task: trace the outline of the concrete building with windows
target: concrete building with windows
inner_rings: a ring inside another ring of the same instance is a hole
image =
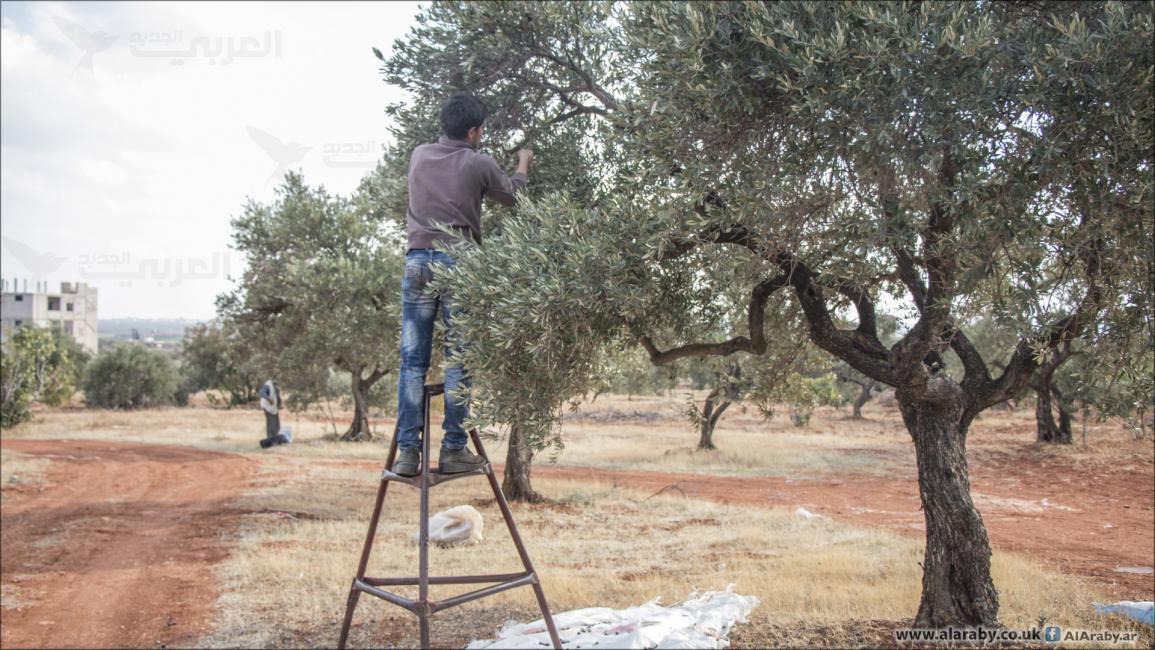
[[[36,282],[30,287],[27,281],[3,279],[0,294],[0,337],[6,338],[17,327],[32,326],[57,330],[70,335],[90,353],[95,354],[98,348],[97,290],[82,282],[61,282],[59,291],[50,291],[48,282]]]

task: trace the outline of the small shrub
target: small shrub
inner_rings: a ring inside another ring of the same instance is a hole
[[[30,365],[23,363],[18,352],[13,349],[11,338],[0,346],[0,426],[7,428],[29,419],[32,399],[32,386],[34,379]]]
[[[7,427],[29,419],[31,412],[30,408],[33,400],[53,405],[65,404],[74,392],[75,366],[67,348],[58,346],[58,341],[49,330],[30,327],[24,327],[18,329],[0,345],[0,425]]]
[[[179,376],[175,365],[164,353],[139,346],[121,345],[100,354],[88,364],[84,375],[83,386],[87,405],[94,407],[131,409],[174,403],[179,385]]]

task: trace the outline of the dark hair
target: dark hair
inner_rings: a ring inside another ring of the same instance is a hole
[[[489,114],[485,105],[474,96],[466,92],[455,92],[445,102],[440,113],[440,122],[442,130],[446,136],[456,139],[463,139],[467,137],[469,129],[480,126]]]

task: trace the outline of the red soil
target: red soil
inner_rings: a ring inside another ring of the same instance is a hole
[[[228,555],[221,535],[229,530],[239,514],[231,502],[246,485],[257,464],[244,457],[183,447],[112,443],[102,441],[2,440],[4,449],[51,459],[45,486],[6,486],[0,509],[0,570],[5,599],[0,638],[1,647],[160,647],[168,645],[191,645],[206,630],[219,591],[213,566]]]

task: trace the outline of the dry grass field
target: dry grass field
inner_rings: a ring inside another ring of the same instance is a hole
[[[660,477],[697,475],[734,486],[769,480],[775,485],[842,485],[860,491],[914,480],[913,450],[896,412],[872,403],[861,422],[833,409],[818,411],[806,428],[793,427],[783,413],[766,423],[753,412],[728,411],[715,436],[719,451],[695,452],[696,435],[681,418],[685,394],[666,397],[602,396],[567,415],[563,427],[567,446],[552,465],[540,458],[534,486],[551,500],[539,505],[514,504],[514,513],[554,611],[594,606],[625,607],[658,598],[670,605],[698,590],[733,588],[760,600],[749,625],[738,626],[731,637],[735,647],[871,646],[890,643],[890,629],[909,623],[919,600],[922,547],[920,531],[879,521],[877,512],[894,505],[880,487],[877,507],[840,510],[812,500],[804,503],[822,516],[808,519],[781,500],[702,497],[690,489],[637,489],[641,483],[611,477],[658,477],[653,485],[682,485]],[[295,444],[263,451],[255,445],[264,428],[258,410],[217,410],[199,406],[128,413],[78,409],[39,411],[35,420],[3,434],[5,439],[74,439],[189,446],[244,455],[259,462],[248,488],[230,505],[243,515],[219,539],[231,552],[216,568],[220,591],[210,631],[194,641],[201,647],[322,647],[334,645],[387,447],[385,442],[354,444],[334,442],[328,413],[315,411],[283,420],[294,428]],[[1030,412],[995,412],[977,421],[969,444],[978,505],[992,527],[1003,517],[1034,518],[1040,501],[993,481],[1018,466],[1029,472],[1040,466],[1118,468],[1149,479],[1134,488],[1139,520],[1152,524],[1152,441],[1129,441],[1116,422],[1090,425],[1087,446],[1045,450],[1033,445]],[[993,535],[995,581],[1000,593],[1002,623],[1013,628],[1056,623],[1068,628],[1132,630],[1130,622],[1096,616],[1089,603],[1110,599],[1131,584],[1116,587],[1093,572],[1081,572]],[[432,510],[471,503],[486,519],[485,541],[480,546],[431,550],[433,574],[495,573],[518,570],[517,556],[483,477],[453,482],[433,491]],[[490,638],[505,621],[538,618],[532,591],[523,587],[434,616],[433,639],[440,645],[459,646],[475,638]],[[370,575],[416,575],[417,550],[407,539],[417,526],[416,490],[398,484],[389,490]],[[411,647],[417,643],[415,620],[407,611],[363,596],[349,643],[355,647]],[[5,450],[3,486],[52,473],[47,460]],[[1056,481],[1052,502],[1070,504],[1069,481]],[[491,442],[489,452],[498,464],[504,457],[504,446]],[[917,500],[906,521],[918,522]],[[1094,514],[1086,511],[1088,526],[1100,526]],[[388,434],[392,421],[380,420],[378,428]],[[433,590],[434,597],[451,595],[448,587]]]
[[[787,629],[858,621],[905,619],[917,608],[922,547],[914,540],[822,519],[809,519],[783,510],[721,505],[675,496],[654,496],[608,485],[542,480],[538,487],[558,500],[554,505],[514,507],[514,513],[555,612],[591,606],[626,607],[660,597],[666,604],[680,601],[696,589],[720,589],[733,582],[736,592],[759,597],[756,625]],[[238,534],[236,552],[221,569],[227,592],[221,601],[222,623],[217,633],[203,640],[203,646],[322,646],[333,643],[365,530],[376,472],[288,459],[269,468],[247,501],[261,510]],[[1088,628],[1101,625],[1084,605],[1098,596],[1083,580],[1046,571],[1013,554],[1000,553],[995,556],[995,574],[1004,602],[1002,621],[1011,626],[1030,626],[1040,618]],[[438,491],[430,507],[438,510],[467,502],[478,508],[487,522],[486,541],[481,546],[432,550],[431,565],[436,574],[500,573],[519,570],[514,547],[481,478],[455,482]],[[443,643],[463,643],[492,634],[507,617],[525,621],[538,617],[531,590],[519,589],[438,615],[434,635]],[[370,575],[414,575],[418,550],[407,541],[417,527],[416,491],[402,486],[388,497]],[[351,643],[358,647],[412,647],[418,641],[411,615],[390,605],[363,597]],[[838,648],[852,639],[835,635],[824,642]],[[453,587],[432,590],[433,597],[451,595]],[[765,643],[790,642],[765,636]]]

